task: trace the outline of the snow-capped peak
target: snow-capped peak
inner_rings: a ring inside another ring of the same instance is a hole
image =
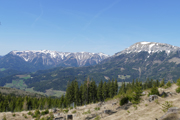
[[[81,65],[86,64],[87,59],[88,60],[92,60],[92,59],[97,63],[107,58],[108,57],[110,57],[107,55],[102,53],[98,53],[82,52],[71,53],[69,52],[61,52],[46,50],[29,50],[25,51],[13,51],[10,53],[16,56],[18,56],[22,58],[27,62],[33,62],[33,60],[38,59],[39,59],[39,58],[43,60],[43,64],[51,64],[55,62],[57,64],[63,61],[66,61],[73,58],[76,59],[76,60],[80,66]]]
[[[121,54],[136,53],[138,53],[144,51],[148,52],[149,54],[159,52],[165,51],[168,55],[170,52],[176,52],[174,51],[180,50],[180,48],[178,47],[163,43],[151,42],[139,42],[137,43],[136,43],[131,46],[123,51],[120,52],[116,54],[117,56]]]

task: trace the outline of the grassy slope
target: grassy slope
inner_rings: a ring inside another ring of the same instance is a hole
[[[180,98],[179,94],[175,94],[171,97],[162,98],[160,96],[158,99],[159,104],[158,105],[155,101],[151,102],[150,102],[145,99],[148,99],[147,95],[143,96],[142,99],[141,103],[137,105],[137,110],[132,106],[128,109],[129,113],[128,114],[127,110],[121,110],[116,112],[116,113],[105,118],[103,120],[135,120],[155,120],[155,118],[159,118],[158,119],[161,117],[165,114],[162,110],[162,109],[161,105],[165,103],[165,101],[171,101],[173,102],[173,106],[176,107],[180,108],[180,103],[179,105]],[[178,87],[176,85],[172,85],[172,87],[163,90],[166,92],[168,92],[175,93],[175,89]],[[178,113],[178,115],[180,119],[180,115]]]

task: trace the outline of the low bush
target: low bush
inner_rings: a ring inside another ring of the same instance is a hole
[[[176,84],[179,86],[180,86],[180,78],[178,79]]]
[[[6,115],[4,115],[3,118],[3,120],[7,120],[6,117]]]
[[[50,120],[52,119],[53,120],[54,116],[52,112],[50,112]]]
[[[83,112],[83,114],[90,114],[91,113],[90,108],[87,112]]]
[[[72,114],[76,113],[76,110],[75,110],[71,112],[74,113]]]
[[[148,96],[153,95],[159,95],[159,92],[157,87],[153,87],[151,90],[151,91],[148,95]]]
[[[155,101],[156,104],[159,104],[159,102],[157,98]]]
[[[172,85],[170,81],[169,80],[166,84],[167,87],[171,87]]]
[[[127,96],[125,98],[124,96],[121,100],[120,98],[120,106],[124,105],[124,104],[128,103],[129,99]]]
[[[40,114],[40,111],[39,110],[35,110],[35,113],[34,113],[36,116]]]
[[[136,111],[137,109],[137,105],[134,104],[133,106]]]
[[[101,119],[99,115],[97,115],[94,120],[100,120]]]
[[[173,101],[165,101],[165,103],[160,106],[162,106],[162,110],[163,112],[167,112],[169,108],[173,107],[172,102]]]
[[[100,110],[100,107],[97,107],[93,109],[97,110],[96,111]]]
[[[49,120],[51,119],[47,116],[48,117],[43,117],[39,120]]]
[[[62,111],[64,111],[64,113],[68,113],[69,111],[70,110],[66,109]]]
[[[27,119],[27,116],[25,114],[24,118]]]
[[[41,112],[41,115],[45,115],[49,113],[49,110],[47,108],[46,110]]]
[[[32,112],[30,111],[26,114],[31,115],[32,115]]]
[[[179,86],[176,90],[177,93],[180,93],[180,88]]]

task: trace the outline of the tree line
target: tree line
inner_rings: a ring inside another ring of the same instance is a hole
[[[63,105],[67,106],[71,105],[73,102],[76,105],[83,105],[91,103],[100,102],[98,101],[103,101],[108,98],[113,98],[116,94],[117,96],[118,90],[118,83],[116,78],[116,80],[112,79],[113,80],[108,80],[108,82],[103,82],[102,79],[98,85],[97,85],[95,81],[92,79],[87,78],[87,79],[84,83],[79,86],[79,85],[76,79],[70,83],[68,83],[66,91],[65,100],[65,104]]]
[[[140,99],[141,94],[142,96],[142,91],[146,89],[152,89],[157,92],[157,87],[161,87],[165,85],[165,83],[163,79],[160,83],[159,80],[152,80],[147,79],[143,84],[143,82],[138,80],[139,79],[133,80],[134,81],[128,83],[122,82],[121,86],[118,91],[118,84],[117,79],[108,80],[107,83],[105,80],[103,83],[102,79],[99,84],[95,84],[97,83],[92,79],[88,78],[87,79],[83,84],[79,84],[77,80],[72,81],[67,84],[66,94],[58,98],[46,97],[30,97],[26,96],[24,97],[20,96],[4,95],[0,93],[0,112],[11,111],[17,111],[28,110],[39,109],[60,108],[66,108],[72,106],[72,102],[76,106],[87,105],[85,104],[95,103],[100,101],[104,101],[107,99],[112,98],[117,95],[121,98],[121,102],[123,103],[127,103],[127,101],[131,101],[133,103],[139,103]]]
[[[11,112],[26,110],[40,109],[59,108],[63,108],[70,107],[72,103],[79,106],[79,105],[83,105],[91,103],[94,103],[99,101],[103,101],[107,98],[111,98],[118,94],[118,85],[117,80],[114,81],[113,79],[108,81],[109,82],[102,82],[102,81],[97,85],[93,79],[90,80],[89,77],[83,84],[79,85],[76,79],[73,81],[68,83],[67,87],[66,94],[61,96],[60,98],[44,97],[32,97],[24,96],[26,97],[11,95],[2,95],[4,94],[0,93],[0,112],[13,111]]]

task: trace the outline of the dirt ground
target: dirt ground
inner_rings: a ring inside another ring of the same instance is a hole
[[[175,89],[178,87],[174,84],[172,87],[165,89],[161,89],[165,92],[171,92],[173,96],[169,96],[165,98],[159,97],[158,98],[158,103],[154,101],[150,102],[149,103],[147,95],[142,96],[142,98],[141,103],[136,106],[129,104],[129,106],[122,106],[124,107],[119,106],[119,100],[117,99],[111,100],[100,105],[99,103],[93,104],[92,104],[85,106],[77,107],[76,109],[72,109],[67,113],[65,113],[58,111],[55,113],[54,114],[55,117],[64,117],[71,114],[73,115],[73,120],[86,120],[84,119],[94,120],[96,117],[96,120],[99,116],[100,120],[156,120],[156,118],[158,119],[164,115],[165,114],[162,110],[162,106],[161,105],[167,101],[172,101],[174,107],[176,107],[180,108],[180,103],[179,105],[180,99],[180,94],[175,93]],[[0,113],[0,118],[1,120],[5,114],[7,119],[8,120],[32,120],[33,118],[29,115],[27,115],[28,111],[25,111],[21,112],[15,112],[16,116],[13,117],[13,113],[8,112],[4,113]],[[109,110],[112,111],[108,114],[105,114],[104,112],[105,110]],[[180,114],[178,112],[177,116],[180,118]],[[95,108],[100,108],[100,110],[95,110]],[[27,119],[24,118],[25,114],[27,117]]]

